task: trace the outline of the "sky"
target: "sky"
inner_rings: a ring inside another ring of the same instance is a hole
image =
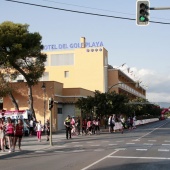
[[[63,9],[85,12],[99,14],[109,16],[113,16],[127,18],[131,18],[135,20],[118,19],[110,17],[104,17],[71,12],[49,8],[45,8],[36,6],[22,4],[14,2],[10,2],[5,0],[0,0],[0,24],[5,21],[11,21],[15,23],[28,24],[30,32],[39,32],[42,37],[42,45],[79,43],[81,37],[85,37],[87,42],[102,42],[108,52],[109,64],[114,67],[118,67],[130,77],[136,81],[140,80],[142,87],[146,89],[146,98],[151,102],[170,102],[170,33],[170,10],[154,10],[150,11],[150,20],[169,24],[159,24],[151,23],[147,26],[137,26],[135,21],[136,17],[136,0],[58,0],[17,0],[20,2],[36,4],[46,6]],[[170,0],[150,0],[150,7],[170,7]],[[122,68],[121,65],[125,63],[126,63]],[[129,68],[130,72],[126,72]]]

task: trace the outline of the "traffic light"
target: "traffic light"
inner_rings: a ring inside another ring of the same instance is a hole
[[[137,0],[136,5],[136,24],[140,26],[145,26],[149,24],[149,12],[150,4],[149,0]]]
[[[49,98],[49,104],[48,102],[49,108],[50,111],[53,107],[53,103],[54,104],[53,98]]]

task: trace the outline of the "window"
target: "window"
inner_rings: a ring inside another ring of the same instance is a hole
[[[66,54],[52,54],[51,57],[51,66],[59,66],[70,65],[74,65],[74,53],[70,53]]]
[[[58,108],[58,114],[62,114],[62,108]]]
[[[69,77],[69,71],[64,71],[64,76],[65,78]]]

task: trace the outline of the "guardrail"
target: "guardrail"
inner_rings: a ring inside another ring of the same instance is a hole
[[[160,120],[157,118],[153,118],[151,119],[138,120],[134,122],[135,126],[141,125],[153,122],[158,121]],[[122,129],[122,125],[121,122],[116,122],[114,128],[114,130],[117,130]]]

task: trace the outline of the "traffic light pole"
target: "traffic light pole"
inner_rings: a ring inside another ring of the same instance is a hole
[[[53,145],[52,140],[52,108],[50,111],[50,146],[52,146]]]
[[[170,10],[170,7],[150,7],[149,10]]]

